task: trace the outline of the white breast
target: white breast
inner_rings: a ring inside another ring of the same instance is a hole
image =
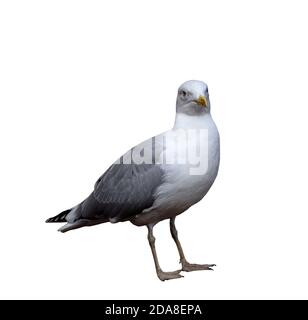
[[[216,126],[210,114],[196,117],[178,114],[173,130],[165,133],[166,141],[165,151],[161,155],[161,161],[164,172],[164,183],[156,190],[155,199],[152,207],[138,216],[147,223],[154,223],[163,219],[175,216],[185,211],[192,205],[201,200],[206,194],[212,185],[218,173],[220,154],[219,147],[219,134]],[[198,157],[192,157],[194,160],[199,159],[199,163],[207,164],[206,170],[196,170],[199,166],[183,160],[189,160],[187,155],[192,151]],[[171,164],[170,161],[179,161]],[[196,153],[196,148],[198,149],[198,156]]]

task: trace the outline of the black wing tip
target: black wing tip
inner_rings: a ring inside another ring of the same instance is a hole
[[[66,210],[57,215],[53,217],[48,218],[45,222],[48,223],[56,223],[67,222],[66,219],[66,217],[71,210],[71,209],[67,210]]]
[[[45,222],[46,223],[51,223],[62,222],[56,218],[58,217],[50,217],[52,218],[48,218]]]

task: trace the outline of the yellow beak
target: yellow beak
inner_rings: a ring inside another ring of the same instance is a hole
[[[200,95],[198,99],[197,101],[196,99],[197,104],[203,106],[208,107],[208,102],[206,98],[202,95]]]

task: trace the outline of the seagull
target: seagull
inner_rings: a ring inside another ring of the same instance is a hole
[[[158,278],[163,281],[183,277],[181,271],[213,270],[214,264],[192,264],[187,261],[181,244],[179,240],[175,222],[176,217],[201,200],[208,192],[215,180],[218,172],[220,159],[220,142],[219,133],[210,113],[211,108],[207,83],[191,79],[180,86],[177,93],[175,122],[172,129],[149,139],[132,148],[116,161],[96,182],[93,191],[84,201],[70,209],[62,212],[54,217],[47,219],[48,223],[54,222],[65,223],[58,231],[64,232],[86,226],[109,222],[113,223],[129,221],[137,226],[146,226],[148,230],[148,241],[151,249]],[[170,231],[179,253],[181,269],[170,272],[163,271],[160,266],[156,250],[153,228],[159,221],[170,219]]]

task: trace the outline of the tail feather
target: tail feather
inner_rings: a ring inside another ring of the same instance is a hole
[[[95,220],[81,219],[77,220],[74,222],[69,222],[57,230],[63,233],[71,230],[76,229],[87,226],[90,226],[102,223],[108,222],[110,220],[107,218],[103,218]]]
[[[57,215],[46,220],[46,223],[60,223],[67,222],[66,219],[67,215],[69,214],[72,209],[67,209],[69,210],[66,210]]]

